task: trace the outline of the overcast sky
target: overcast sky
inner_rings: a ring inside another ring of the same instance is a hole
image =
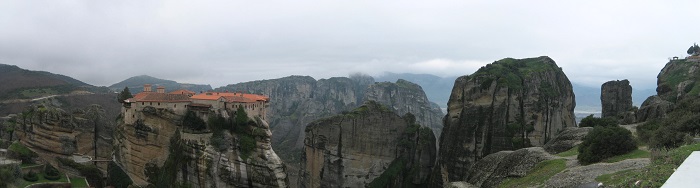
[[[26,69],[47,71],[67,75],[94,85],[110,85],[132,76],[145,74],[181,82],[210,84],[215,87],[246,81],[277,78],[292,75],[309,75],[319,79],[359,72],[377,75],[384,71],[434,74],[440,76],[466,75],[487,64],[506,57],[521,58],[547,55],[553,58],[573,82],[596,87],[608,80],[629,79],[636,89],[654,88],[657,74],[671,56],[685,57],[685,50],[695,42],[700,42],[700,1],[521,1],[203,1],[50,1],[2,0],[0,4],[0,63],[17,65]]]

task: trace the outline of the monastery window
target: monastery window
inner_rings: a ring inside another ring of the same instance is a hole
[[[150,103],[148,104],[152,106],[154,104],[152,102],[148,102]]]
[[[178,107],[176,106],[178,105],[174,104],[174,108]]]
[[[158,104],[159,107],[161,105],[159,101]]]
[[[142,105],[145,105],[144,101],[143,103],[142,101]]]

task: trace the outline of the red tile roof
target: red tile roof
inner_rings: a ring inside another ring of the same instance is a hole
[[[171,94],[189,94],[193,95],[197,93],[196,92],[188,90],[182,89],[180,90],[173,91],[168,93]]]
[[[128,102],[189,102],[190,100],[189,96],[188,95],[178,94],[160,93],[146,92],[142,92],[137,94],[132,98],[125,100]]]
[[[227,101],[228,102],[237,102],[250,103],[258,101],[265,101],[265,102],[269,101],[269,97],[263,96],[264,95],[250,94],[239,93],[221,92],[205,92],[207,93],[203,93],[197,94],[191,97],[192,99],[207,100],[217,100],[221,97],[224,97]]]

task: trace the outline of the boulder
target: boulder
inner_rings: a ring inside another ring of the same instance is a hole
[[[674,104],[668,101],[664,100],[660,97],[656,95],[647,98],[643,103],[641,107],[638,111],[636,117],[638,122],[643,122],[652,119],[665,117],[665,115],[674,109]]]
[[[569,150],[582,142],[583,138],[594,128],[591,127],[567,127],[554,138],[542,147],[548,152],[554,154],[563,152]]]

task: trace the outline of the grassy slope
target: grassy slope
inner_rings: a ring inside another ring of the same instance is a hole
[[[655,153],[652,158],[652,163],[647,167],[640,169],[623,171],[611,174],[602,175],[596,178],[597,181],[600,181],[608,187],[628,187],[635,184],[638,180],[641,187],[660,187],[670,176],[679,165],[694,151],[700,151],[700,144],[694,144],[692,145],[688,145],[667,151],[661,151],[657,154]]]
[[[556,159],[544,161],[536,165],[525,177],[517,178],[509,178],[503,181],[498,187],[529,187],[538,185],[542,185],[543,183],[554,175],[564,170],[566,166],[566,159]]]

